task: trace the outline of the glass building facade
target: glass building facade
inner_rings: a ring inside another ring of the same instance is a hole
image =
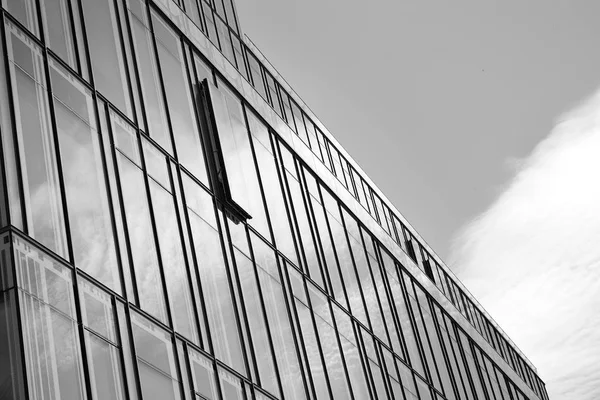
[[[233,0],[1,0],[0,48],[0,399],[236,400],[303,399],[502,400],[548,399],[544,385],[527,359],[356,164],[246,36],[241,32]]]

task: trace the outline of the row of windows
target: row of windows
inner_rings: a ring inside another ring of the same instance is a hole
[[[231,246],[224,252],[236,262],[237,268],[231,270],[239,279],[238,309],[248,313],[246,322],[226,332],[211,332],[202,346],[99,285],[89,276],[58,261],[24,237],[14,233],[2,235],[2,266],[5,273],[0,281],[0,345],[0,354],[7,354],[0,379],[12,378],[13,385],[3,385],[3,392],[15,399],[78,399],[97,398],[178,400],[187,399],[266,400],[284,395],[286,399],[316,398],[436,400],[462,398],[469,399],[522,400],[526,398],[452,320],[402,269],[389,265],[385,270],[393,291],[400,291],[402,323],[412,325],[416,334],[407,339],[407,354],[400,356],[392,352],[294,268],[257,238],[246,250]],[[236,348],[244,362],[242,367],[233,368],[219,353],[228,334],[243,331],[237,340],[245,342]],[[435,374],[440,387],[448,390],[445,395],[427,383],[422,374]],[[413,363],[414,372],[406,365],[411,357],[424,359]],[[206,316],[212,330],[214,316]],[[436,358],[428,358],[429,353],[436,353]]]
[[[7,88],[15,99],[12,110],[3,110],[4,148],[16,148],[20,163],[5,151],[11,223],[21,229],[119,294],[127,293],[130,300],[191,339],[202,337],[200,330],[192,323],[200,301],[190,308],[192,291],[180,280],[188,276],[183,259],[190,263],[194,255],[160,232],[171,232],[173,237],[184,228],[175,221],[183,214],[182,206],[173,207],[173,200],[181,189],[173,180],[176,159],[183,166],[184,188],[186,179],[202,187],[215,189],[204,155],[206,146],[197,133],[201,123],[195,105],[200,102],[195,89],[202,79],[212,78],[212,72],[197,54],[181,44],[179,36],[154,12],[149,15],[145,4],[138,1],[119,3],[83,1],[83,7],[91,7],[98,21],[86,21],[87,34],[95,36],[90,45],[91,80],[117,109],[102,104],[96,110],[95,93],[76,77],[80,64],[73,65],[53,51],[47,51],[9,19],[5,21],[9,80]],[[333,206],[320,217],[308,203],[321,196],[307,194],[318,182],[297,166],[292,155],[284,146],[272,148],[270,134],[259,118],[246,111],[232,92],[220,82],[213,102],[215,106],[223,162],[234,193],[229,193],[252,217],[251,226],[264,238],[273,243],[294,265],[298,265],[321,287],[381,339],[386,337],[388,347],[393,343],[392,327],[383,328],[373,322],[381,301],[358,285],[355,274],[366,273],[364,251],[359,250],[361,234],[347,235],[353,254],[344,240],[333,243],[320,243],[319,229],[343,235],[348,226]],[[97,37],[106,21],[113,24],[115,37]],[[118,29],[131,30],[130,42],[115,39]],[[110,67],[120,70],[117,75],[108,73],[107,58],[116,54]],[[14,118],[16,140],[11,136],[10,115]],[[114,76],[121,76],[123,84],[114,86]],[[215,354],[232,355],[228,347]],[[130,118],[138,122],[142,132],[133,127]],[[324,201],[334,204],[324,188]],[[280,192],[280,174],[287,187]],[[248,138],[246,120],[253,135]],[[148,200],[138,194],[150,192]],[[230,364],[241,364],[232,357]]]
[[[415,262],[472,324],[479,332],[539,396],[544,397],[539,388],[542,383],[522,357],[480,310],[446,272],[414,237],[409,230],[372,189],[369,185],[319,129],[246,45],[239,38],[234,28],[231,33],[224,30],[215,31],[200,23],[201,18],[196,16],[193,0],[187,0],[189,4],[185,0],[182,8],[223,53],[227,58],[253,86],[263,98],[350,192],[362,206]],[[446,279],[460,293],[460,297],[468,300],[472,312],[465,309],[459,301],[445,290]],[[444,281],[437,280],[432,270],[431,263],[444,275]],[[477,320],[472,316],[476,312]]]

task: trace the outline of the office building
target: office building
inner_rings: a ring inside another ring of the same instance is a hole
[[[71,400],[272,399],[547,400],[546,390],[534,367],[350,157],[240,29],[232,0],[2,0],[0,27],[0,164],[0,399]]]

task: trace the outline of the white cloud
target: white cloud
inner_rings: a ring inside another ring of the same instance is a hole
[[[534,364],[547,386],[551,400],[600,400],[600,91],[573,111],[563,116],[549,136],[539,144],[522,164],[510,183],[488,210],[465,227],[456,240],[452,260],[461,279]]]

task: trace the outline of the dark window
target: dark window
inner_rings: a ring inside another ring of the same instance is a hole
[[[230,185],[226,169],[231,169],[235,175],[236,170],[243,167],[238,160],[226,156],[225,151],[230,147],[229,142],[235,143],[236,129],[237,124],[233,120],[239,119],[232,113],[225,100],[222,93],[205,79],[200,85],[200,95],[199,106],[202,117],[202,134],[208,154],[209,172],[211,182],[215,195],[219,201],[218,206],[236,224],[244,220],[253,218],[233,199],[238,201],[243,200],[235,196],[236,185]],[[242,119],[241,123],[245,130],[245,123]]]

